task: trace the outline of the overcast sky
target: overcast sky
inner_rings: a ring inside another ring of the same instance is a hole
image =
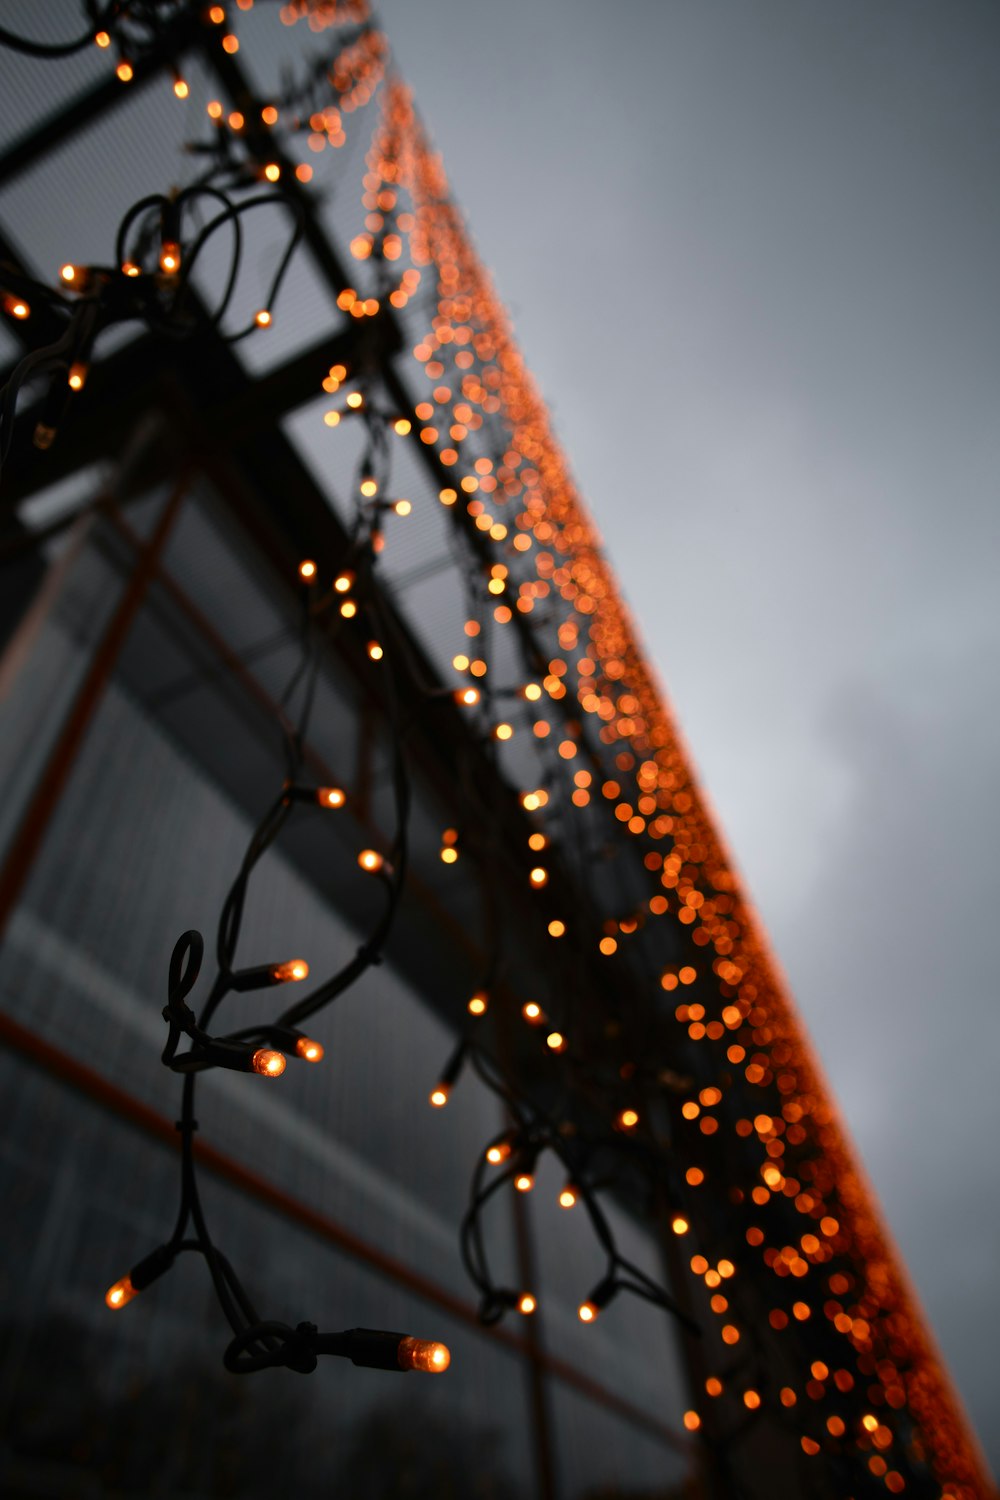
[[[994,1371],[1000,1320],[1000,1213],[996,874],[1000,844],[1000,506],[1000,4],[995,0],[571,0],[385,0],[380,12],[486,262],[490,265],[685,734],[995,1470],[1000,1468],[1000,1383]]]

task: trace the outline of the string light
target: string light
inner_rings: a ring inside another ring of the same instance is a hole
[[[890,1423],[869,1412],[849,1423],[823,1407],[830,1389],[858,1404],[876,1389],[880,1414],[905,1410],[908,1433],[956,1500],[976,1493],[962,1428],[767,949],[713,829],[586,512],[580,503],[542,406],[402,85],[386,78],[379,93],[382,115],[367,162],[365,231],[354,240],[363,286],[340,289],[339,305],[355,320],[406,309],[425,329],[413,347],[435,400],[415,404],[416,421],[377,410],[361,389],[347,393],[343,413],[382,423],[452,470],[439,496],[459,534],[473,538],[478,571],[465,632],[483,653],[466,667],[483,686],[487,712],[464,718],[464,729],[485,736],[496,704],[487,638],[512,617],[531,627],[545,610],[547,635],[532,636],[532,681],[503,691],[529,704],[546,703],[526,744],[544,769],[521,799],[522,811],[558,832],[553,871],[568,857],[567,821],[610,828],[617,852],[628,849],[647,883],[633,910],[549,919],[543,931],[566,942],[567,955],[653,953],[651,928],[661,929],[657,990],[678,998],[670,1043],[655,1028],[649,1063],[633,1048],[627,1011],[600,1056],[559,990],[550,1000],[558,1027],[545,1035],[553,1067],[573,1085],[583,1069],[601,1128],[600,1149],[627,1152],[631,1170],[676,1191],[684,1212],[669,1212],[672,1233],[704,1235],[695,1189],[727,1182],[732,1242],[714,1244],[697,1275],[720,1318],[710,1335],[752,1363],[761,1363],[772,1330],[801,1351],[834,1335],[842,1341],[845,1384],[835,1386],[828,1363],[810,1358],[801,1375],[821,1427],[848,1451],[848,1425],[877,1448],[884,1442],[898,1468],[879,1458],[890,1491],[912,1459]],[[60,291],[11,284],[1,304],[9,317],[25,318],[36,298],[67,320],[94,300],[104,318],[127,278],[130,316],[169,324],[200,241],[181,232],[182,216],[197,198],[166,199],[158,261],[129,226],[109,271],[63,266]],[[477,1039],[475,1065],[517,1115],[516,1144],[490,1145],[480,1159],[523,1192],[535,1181],[526,1159],[548,1149],[573,1173],[558,1201],[600,1215],[587,1167],[593,1143],[530,1103]],[[377,1368],[444,1370],[450,1358],[444,1346],[387,1333],[265,1335],[249,1327],[236,1334],[226,1357],[230,1368],[307,1367],[318,1351],[337,1353]],[[214,1065],[279,1077],[286,1054],[318,1062],[322,1046],[279,1025],[219,1039],[191,1018],[178,980],[167,1008],[173,1044],[186,1035],[192,1048],[167,1064],[188,1075]],[[382,35],[361,16],[363,29],[323,62],[334,102],[307,112],[280,101],[325,148],[342,143],[344,120],[376,94],[388,56]],[[624,1080],[639,1105],[657,1090],[706,1165],[668,1166],[635,1107],[618,1108]],[[666,1303],[614,1250],[610,1276],[579,1307],[581,1321],[593,1321],[619,1289]],[[255,970],[234,970],[231,952],[215,985],[219,992],[298,980],[297,959]],[[145,52],[124,49],[130,8],[126,2],[86,44],[117,48],[119,78],[127,83]],[[773,1276],[776,1306],[761,1330],[746,1322],[740,1294],[750,1254],[755,1287]],[[532,1293],[500,1294],[472,1255],[487,1317],[535,1306]],[[393,904],[404,863],[393,843],[391,863],[372,849],[358,855],[360,869],[383,876],[383,899]],[[59,390],[83,388],[94,330],[59,365]],[[342,807],[338,789],[286,787],[272,816],[281,817],[292,802]],[[231,146],[247,121],[212,100],[207,112]],[[136,1268],[107,1292],[108,1307],[124,1307],[143,1286]],[[445,1104],[466,1053],[460,1049],[430,1099]],[[757,1374],[736,1401],[754,1412],[768,1392]],[[366,533],[365,572],[384,543],[374,515]],[[380,472],[359,484],[366,501],[391,491]],[[323,10],[294,0],[282,9],[286,23]],[[548,1027],[549,1019],[534,1000],[520,1006],[526,1023]],[[465,708],[481,702],[480,688],[468,686],[451,695]],[[56,420],[37,423],[36,446],[52,442]],[[274,287],[252,323],[270,326]],[[358,605],[344,597],[330,617],[354,618]],[[265,181],[279,180],[279,163],[256,161]],[[489,733],[501,744],[514,730],[505,718]],[[368,507],[405,516],[408,500]],[[711,1155],[724,1138],[738,1167]],[[779,1404],[794,1413],[798,1397],[783,1386]],[[456,843],[442,839],[441,860],[457,859]],[[540,830],[527,840],[534,854],[548,846]],[[545,886],[549,872],[536,865],[528,883]],[[212,6],[210,23],[224,27],[226,8]],[[235,53],[239,38],[225,30],[218,41]],[[319,581],[315,563],[303,563],[300,578]],[[260,121],[276,125],[278,109],[265,105]],[[804,1433],[801,1448],[812,1455],[821,1446]],[[693,1410],[683,1418],[690,1432],[702,1426]],[[175,73],[174,92],[186,98],[188,85]],[[373,637],[368,656],[381,660],[383,647]],[[711,1376],[707,1394],[720,1395],[723,1383]],[[337,391],[348,371],[323,381]],[[367,623],[369,595],[357,586]],[[364,947],[365,963],[385,937]]]

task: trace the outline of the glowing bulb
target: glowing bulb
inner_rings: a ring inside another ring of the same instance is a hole
[[[77,280],[78,274],[78,269],[74,265],[67,263],[62,266],[60,270],[60,276],[62,280],[68,284],[72,284]]]
[[[525,1315],[530,1315],[535,1311],[537,1304],[535,1297],[529,1293],[523,1293],[520,1298],[517,1305],[519,1312]]]
[[[354,581],[354,574],[350,572],[343,572],[336,577],[334,581],[334,590],[340,593],[345,593],[349,591]]]
[[[271,326],[272,322],[272,315],[268,309],[260,309],[255,316],[255,325],[261,328],[266,328]]]
[[[362,393],[357,391],[349,393],[346,400],[348,406],[355,410],[360,409],[363,405],[364,398]]]
[[[685,1428],[690,1431],[697,1431],[701,1425],[701,1419],[697,1412],[689,1410],[684,1413],[683,1420]]]
[[[123,274],[131,278],[135,278],[141,275],[141,268],[135,263],[127,260],[122,263],[121,269]]]
[[[177,76],[172,87],[176,97],[183,100],[187,98],[189,94],[189,87],[186,81],[182,77]]]
[[[412,510],[411,502],[407,499],[403,498],[396,501],[392,507],[396,515],[402,517],[408,516]]]
[[[358,854],[358,864],[365,872],[376,873],[382,869],[385,863],[383,856],[373,849],[365,849]]]
[[[456,690],[454,694],[455,701],[461,705],[472,706],[479,702],[480,696],[479,690],[471,686],[466,688]]]
[[[458,861],[459,855],[456,848],[449,846],[445,846],[440,851],[440,857],[441,861],[447,864],[452,864]]]
[[[559,1196],[559,1203],[562,1208],[569,1209],[576,1205],[577,1199],[577,1194],[571,1185],[567,1185],[561,1192]]]
[[[500,741],[506,741],[512,738],[514,733],[513,726],[506,722],[501,722],[496,725],[493,731],[494,737]]]
[[[116,74],[120,81],[124,83],[131,81],[134,75],[134,71],[132,65],[124,59],[118,63],[116,70]]]
[[[481,1015],[486,1012],[488,1003],[488,997],[486,991],[478,991],[469,999],[467,1008],[470,1014],[475,1015]]]
[[[74,362],[70,367],[68,377],[68,384],[73,391],[79,391],[83,388],[86,381],[88,370],[88,366],[82,362]]]
[[[679,1236],[688,1232],[689,1227],[689,1223],[682,1215],[676,1215],[672,1220],[671,1226],[674,1233]]]
[[[442,1373],[450,1366],[451,1357],[449,1349],[443,1343],[423,1341],[408,1337],[401,1340],[398,1353],[398,1363],[403,1370],[414,1370],[426,1373]]]
[[[105,1301],[108,1308],[116,1310],[124,1306],[139,1294],[137,1290],[133,1285],[130,1276],[126,1275],[110,1287],[105,1295]]]
[[[617,1117],[617,1123],[621,1129],[626,1130],[634,1129],[639,1122],[639,1115],[634,1109],[628,1108],[621,1111]]]
[[[517,1191],[524,1193],[532,1191],[534,1184],[534,1177],[529,1173],[519,1173],[514,1180],[514,1185]]]
[[[352,600],[345,600],[340,607],[340,613],[343,618],[353,618],[357,612],[357,606]]]
[[[538,684],[530,683],[523,688],[523,696],[530,701],[537,701],[542,696],[542,689]]]
[[[553,1051],[558,1052],[565,1050],[567,1044],[564,1035],[557,1031],[553,1031],[547,1036],[546,1041],[547,1046]]]
[[[543,1024],[545,1017],[541,1008],[536,1002],[530,1001],[524,1004],[522,1008],[522,1016],[529,1024],[538,1025]]]
[[[300,1037],[296,1043],[296,1053],[302,1059],[314,1064],[321,1061],[324,1055],[324,1048],[320,1043],[310,1038]]]
[[[378,488],[377,482],[374,478],[368,477],[362,480],[360,486],[361,494],[366,497],[372,497],[377,494]]]
[[[375,641],[369,641],[367,648],[367,652],[370,658],[375,661],[381,660],[384,654],[383,649],[379,643]]]
[[[505,1141],[500,1141],[493,1144],[486,1150],[486,1157],[487,1161],[494,1165],[498,1165],[509,1157],[511,1153],[511,1147],[509,1143]]]
[[[283,982],[294,981],[301,981],[308,977],[310,967],[306,961],[300,959],[296,959],[279,964],[272,969],[273,978],[277,981]]]
[[[440,1084],[429,1094],[429,1101],[434,1108],[442,1108],[447,1104],[450,1091],[448,1085]]]
[[[6,294],[3,299],[4,310],[8,315],[21,320],[26,319],[30,313],[30,305],[22,299]]]
[[[160,267],[164,274],[173,275],[179,271],[181,262],[181,249],[179,243],[175,241],[164,241],[161,246],[159,261]]]
[[[303,581],[310,582],[317,576],[317,566],[315,562],[311,560],[305,560],[300,563],[298,571]]]
[[[407,435],[412,429],[412,425],[409,419],[403,418],[395,420],[394,429],[397,434],[403,436]]]
[[[585,1323],[589,1323],[595,1320],[598,1315],[598,1309],[591,1301],[586,1301],[578,1307],[578,1315],[580,1320]]]
[[[260,1048],[253,1053],[251,1061],[252,1070],[265,1077],[278,1077],[285,1071],[286,1059],[282,1053],[272,1049]]]
[[[550,936],[557,938],[564,936],[566,930],[565,923],[559,919],[554,919],[549,922],[547,930]]]
[[[534,832],[529,836],[528,843],[530,849],[535,852],[539,852],[546,847],[548,842],[547,837],[544,833],[538,832]]]
[[[548,871],[541,867],[536,867],[531,870],[529,878],[532,886],[536,888],[541,888],[548,882]]]
[[[319,805],[326,808],[339,808],[345,805],[345,794],[341,789],[334,787],[319,787],[316,791],[316,799]]]
[[[280,179],[281,169],[277,163],[268,163],[264,168],[264,176],[270,182],[276,182]]]
[[[102,30],[97,32],[94,38],[95,44],[102,49],[108,48],[111,42],[111,38],[108,32]]]

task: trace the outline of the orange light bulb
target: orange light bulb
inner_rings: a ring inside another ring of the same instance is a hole
[[[520,1298],[517,1305],[518,1311],[524,1315],[530,1315],[536,1310],[537,1304],[536,1298],[531,1293],[523,1293]]]
[[[181,263],[181,247],[177,241],[164,241],[161,246],[159,261],[160,267],[163,273],[169,275],[174,275],[179,271]]]
[[[296,1043],[296,1053],[302,1059],[311,1063],[317,1063],[321,1061],[324,1055],[324,1048],[320,1043],[310,1038],[300,1037]]]
[[[514,1180],[514,1185],[517,1191],[525,1193],[532,1191],[534,1184],[534,1177],[529,1173],[519,1173]]]
[[[488,997],[486,991],[478,991],[469,999],[467,1007],[470,1014],[475,1015],[481,1015],[485,1013],[488,1007]]]
[[[461,705],[472,706],[479,702],[480,696],[478,689],[471,687],[456,690],[454,694],[455,701]]]
[[[307,559],[300,563],[298,571],[301,579],[306,582],[310,582],[314,580],[317,574],[317,566],[314,561]]]
[[[286,1069],[286,1059],[282,1053],[272,1049],[260,1048],[255,1051],[251,1060],[252,1070],[265,1077],[279,1077]]]
[[[71,389],[76,392],[82,390],[85,384],[88,372],[88,364],[81,362],[74,362],[70,367],[68,377],[68,383]]]
[[[550,1050],[558,1053],[564,1051],[567,1045],[566,1039],[563,1034],[557,1031],[552,1031],[546,1038],[546,1043]]]
[[[272,315],[270,311],[266,309],[260,309],[255,316],[255,325],[261,328],[266,328],[271,326],[272,322]]]
[[[110,1287],[105,1295],[105,1301],[108,1308],[115,1310],[123,1307],[139,1293],[130,1280],[130,1276],[126,1275]]]
[[[346,799],[345,794],[341,789],[334,787],[319,787],[316,791],[316,799],[320,807],[338,809],[344,806]]]
[[[486,1157],[487,1161],[494,1165],[500,1164],[510,1156],[511,1152],[511,1148],[509,1142],[501,1141],[493,1144],[486,1150]]]
[[[598,1309],[591,1301],[586,1301],[578,1307],[578,1315],[580,1320],[585,1323],[589,1323],[595,1320],[598,1315]]]
[[[522,1017],[530,1024],[535,1025],[539,1025],[543,1024],[546,1018],[540,1006],[536,1002],[530,1001],[523,1005],[522,1010]]]
[[[562,1208],[569,1209],[576,1205],[577,1199],[577,1193],[571,1186],[567,1185],[560,1193],[559,1198],[559,1203]]]
[[[358,854],[358,864],[365,872],[376,873],[382,869],[385,863],[383,856],[375,850],[365,849]]]
[[[281,982],[300,981],[308,977],[309,971],[309,965],[305,960],[295,959],[276,965],[272,971],[274,979]]]
[[[442,1108],[447,1104],[450,1091],[448,1086],[440,1083],[431,1093],[429,1097],[429,1101],[434,1108]]]
[[[449,1367],[451,1360],[450,1352],[446,1345],[439,1342],[430,1342],[408,1337],[401,1340],[398,1353],[398,1363],[403,1370],[412,1370],[428,1373],[442,1373]]]

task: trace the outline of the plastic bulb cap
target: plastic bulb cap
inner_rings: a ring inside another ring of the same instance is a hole
[[[419,1340],[411,1337],[406,1337],[400,1341],[398,1356],[399,1367],[404,1370],[414,1370],[426,1373],[442,1373],[449,1367],[451,1360],[450,1350],[443,1343]]]
[[[286,1059],[281,1052],[266,1048],[260,1048],[253,1053],[251,1061],[252,1070],[265,1077],[279,1077],[286,1069]]]
[[[105,1301],[108,1308],[114,1310],[120,1309],[138,1295],[138,1291],[132,1283],[130,1276],[126,1275],[110,1287],[105,1295]]]
[[[272,972],[275,980],[281,982],[292,982],[301,981],[307,978],[309,973],[309,964],[303,959],[294,959],[275,966]]]

